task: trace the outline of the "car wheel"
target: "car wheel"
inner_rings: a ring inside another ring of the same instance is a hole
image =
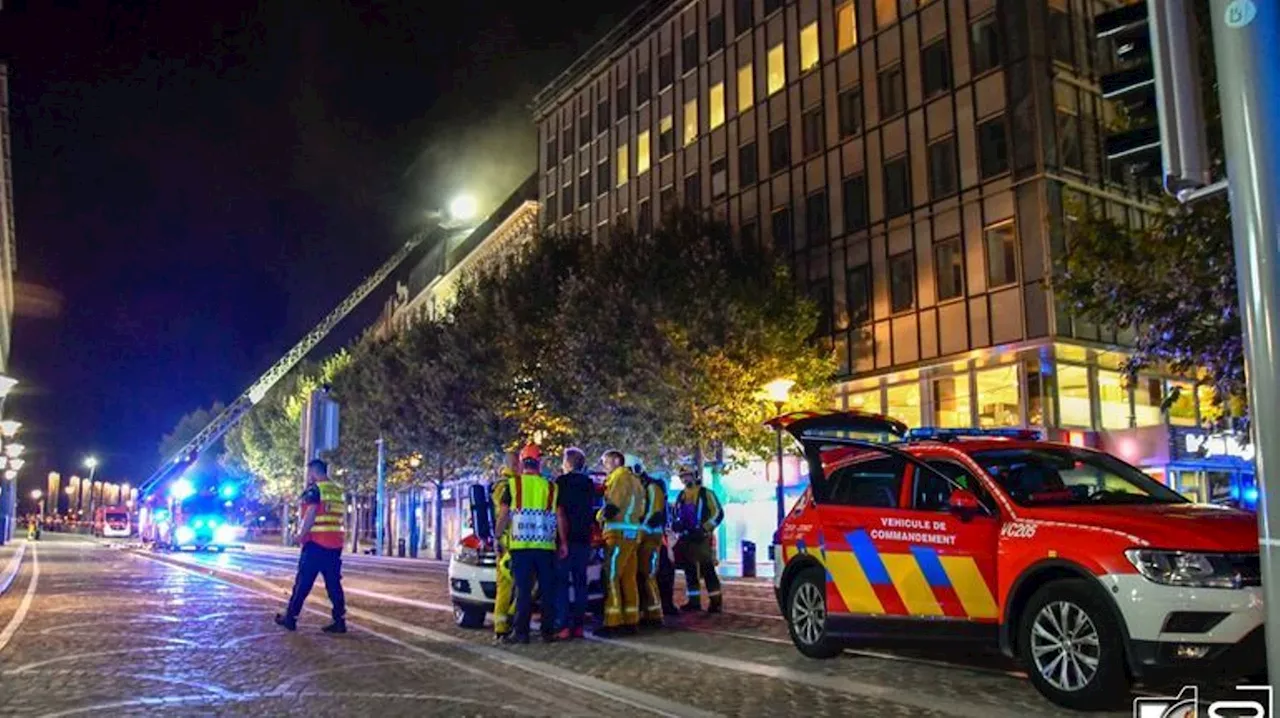
[[[484,628],[485,611],[473,608],[468,608],[454,604],[454,612],[455,624],[461,628],[474,629]]]
[[[1045,584],[1034,593],[1019,619],[1018,630],[1018,652],[1033,685],[1047,698],[1058,705],[1077,710],[1098,710],[1121,707],[1130,700],[1121,630],[1105,603],[1106,597],[1086,579],[1064,579]]]
[[[785,616],[791,638],[799,651],[807,657],[823,659],[835,657],[841,653],[842,647],[830,638],[827,632],[827,613],[825,575],[822,569],[814,567],[802,570],[794,579],[788,591]]]

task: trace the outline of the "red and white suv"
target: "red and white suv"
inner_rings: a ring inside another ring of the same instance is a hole
[[[1193,503],[1129,465],[1103,452],[1039,440],[1038,432],[1019,430],[913,430],[887,417],[852,412],[804,413],[779,416],[769,425],[788,431],[802,443],[812,482],[777,532],[774,549],[776,593],[796,648],[809,657],[831,657],[848,644],[962,640],[991,641],[1023,664],[1036,688],[1053,702],[1080,710],[1112,706],[1129,697],[1129,681],[1192,675],[1199,680],[1264,673],[1263,614],[1256,517],[1248,512]]]

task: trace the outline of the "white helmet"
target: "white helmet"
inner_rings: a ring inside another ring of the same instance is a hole
[[[625,454],[625,465],[634,473],[638,475],[644,473],[644,466],[642,460],[637,456],[630,454]]]

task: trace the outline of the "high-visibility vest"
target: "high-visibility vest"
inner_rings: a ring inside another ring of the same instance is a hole
[[[316,509],[315,521],[310,530],[311,535],[317,536],[324,533],[326,539],[337,538],[339,547],[345,539],[344,532],[344,520],[346,511],[343,488],[337,484],[327,480],[316,483],[320,493],[320,503]]]
[[[510,511],[511,517],[507,546],[512,550],[531,549],[555,550],[556,544],[557,518],[555,508],[555,492],[553,484],[538,474],[525,474],[509,481],[511,500]]]

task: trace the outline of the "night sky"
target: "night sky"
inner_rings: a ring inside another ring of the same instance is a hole
[[[4,411],[22,422],[30,459],[22,477],[33,484],[54,468],[69,474],[90,451],[104,460],[99,476],[138,481],[157,467],[157,443],[183,413],[216,400],[230,401],[399,245],[428,208],[442,206],[457,187],[473,189],[484,207],[494,206],[535,167],[535,134],[526,105],[536,91],[635,5],[635,0],[549,3],[489,0],[450,3],[421,0],[268,2],[4,0],[0,21],[0,48],[9,58],[19,281],[61,293],[58,317],[18,316],[10,372],[23,383]],[[374,317],[391,287],[383,287],[329,344],[348,342]]]

